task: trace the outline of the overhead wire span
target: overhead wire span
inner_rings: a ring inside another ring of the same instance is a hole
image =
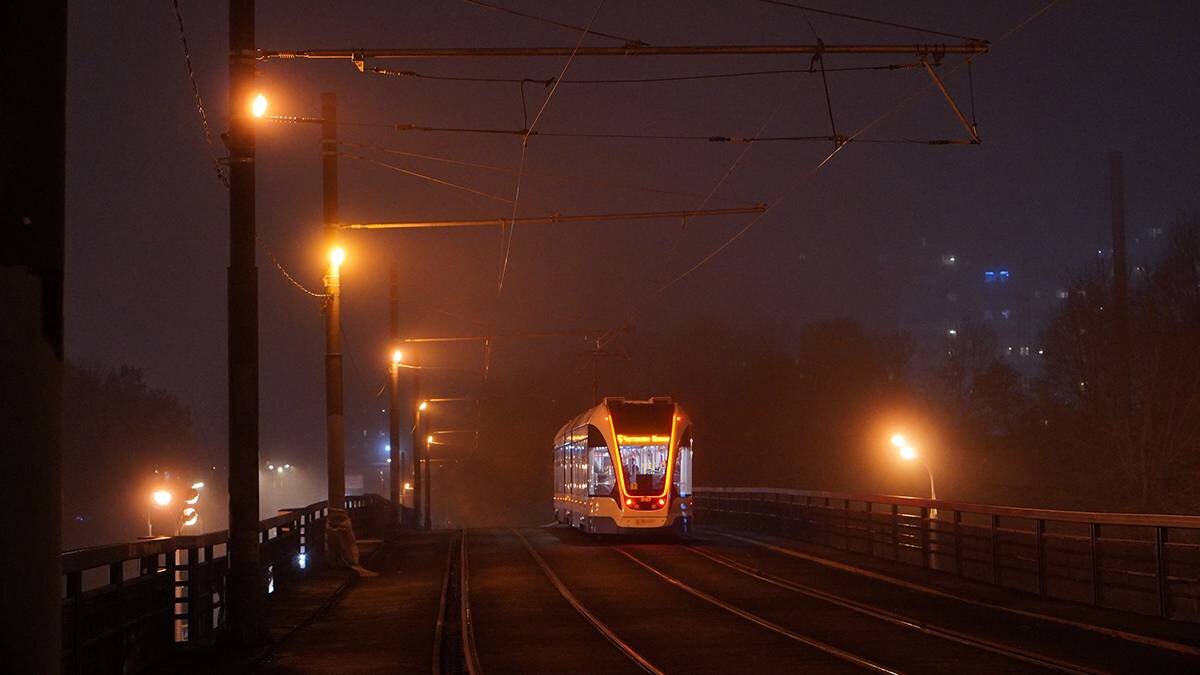
[[[173,0],[173,7],[178,26],[183,54],[189,79],[193,92],[193,96],[202,125],[214,170],[219,181],[228,189],[230,185],[229,179],[225,172],[215,147],[202,96],[198,84],[190,56],[190,49],[188,44],[181,11],[178,0]]]
[[[508,204],[514,203],[511,199],[481,191],[470,187],[458,184],[398,166],[378,159],[352,153],[338,152],[339,156],[369,163],[433,183],[496,201]]]
[[[571,85],[612,85],[658,83],[769,76],[796,74],[816,74],[815,70],[798,68],[796,69],[774,69],[720,73],[632,78],[563,79],[560,84]],[[516,78],[438,75],[426,74],[411,70],[397,70],[384,67],[373,66],[365,68],[365,72],[394,77],[430,80],[482,83],[527,84],[538,84],[548,87],[557,82],[556,78],[534,78],[530,77]],[[922,64],[918,62],[877,65],[878,66],[851,66],[826,69],[828,73],[845,72],[893,71],[899,70],[921,68]]]
[[[986,43],[989,41],[974,37],[894,22],[829,10],[817,8],[783,0],[757,0],[761,3],[785,7],[792,9],[842,18],[928,34],[954,38],[974,42]]]
[[[559,86],[556,82],[550,89],[533,120],[529,125],[522,139],[521,152],[513,201],[512,224],[508,227],[507,238],[503,226],[501,232],[504,249],[503,257],[498,279],[497,292],[497,298],[501,297],[509,260],[519,205],[520,194],[529,138],[555,94]],[[582,32],[573,51],[568,58],[558,76],[557,81],[562,80],[573,62],[577,53],[604,4],[604,0],[600,0],[586,26]]]
[[[464,0],[464,2],[481,7],[528,19],[578,32],[589,33],[596,36],[608,38],[620,41],[628,45],[641,46],[649,46],[649,43],[636,39],[619,36],[549,19],[541,16],[530,14],[477,0]]]
[[[525,174],[558,180],[640,191],[650,193],[675,196],[698,198],[705,197],[700,193],[663,189],[590,177],[525,169]],[[411,152],[364,142],[340,140],[339,144],[369,149],[384,153],[466,167],[492,171],[516,173],[517,167],[473,162],[451,158]],[[749,205],[755,202],[727,199],[717,200],[735,204]]]
[[[766,211],[756,216],[732,235],[686,270],[654,290],[624,316],[619,324],[605,334],[598,342],[602,346],[611,341],[617,332],[628,326],[633,317],[662,294],[701,268],[729,247],[752,228],[769,212],[775,210],[792,193],[785,191],[769,203]],[[804,174],[801,179],[806,179],[815,174],[857,138],[905,107],[920,94],[928,90],[932,83],[926,83],[911,92],[892,107],[847,138],[847,142],[840,145],[822,159],[819,163]],[[999,37],[992,45],[994,47],[1043,14],[1060,0],[1051,1]],[[949,70],[947,76],[951,75],[970,62],[966,61]]]

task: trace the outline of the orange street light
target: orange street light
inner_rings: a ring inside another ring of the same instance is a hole
[[[152,493],[152,501],[159,506],[164,507],[170,504],[173,498],[172,493],[166,490],[157,490]]]
[[[336,272],[344,262],[346,255],[345,251],[341,246],[336,246],[330,252],[330,257],[331,267],[334,272]]]
[[[393,368],[399,367],[403,360],[403,355],[401,349],[394,349],[391,356]]]
[[[251,112],[253,117],[258,118],[262,118],[266,114],[268,107],[268,99],[262,94],[260,93],[256,95],[251,104]]]
[[[428,401],[421,401],[418,407],[418,411],[423,411],[427,409],[428,405]]]

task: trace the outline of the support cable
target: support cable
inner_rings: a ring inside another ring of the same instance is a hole
[[[429,182],[458,190],[503,203],[512,204],[513,200],[452,182],[408,169],[377,159],[352,153],[339,152],[338,155],[345,158],[366,162],[400,173],[425,180]]]
[[[296,288],[310,296],[317,298],[324,298],[328,296],[323,293],[317,293],[310,290],[292,276],[284,266],[266,242],[260,235],[256,234],[255,237],[258,245],[271,260],[283,278]]]
[[[218,180],[223,184],[226,189],[230,189],[230,183],[219,158],[212,135],[205,108],[192,63],[181,11],[178,0],[173,0],[173,6],[178,25],[183,54],[197,109],[208,146],[211,159]]]
[[[522,139],[521,153],[513,201],[512,223],[508,228],[507,237],[505,237],[505,227],[501,227],[501,235],[504,246],[504,252],[499,275],[497,289],[497,298],[501,297],[508,265],[519,205],[521,185],[529,138],[541,117],[544,113],[558,88],[558,81],[562,80],[573,62],[577,53],[604,4],[604,0],[600,0],[586,26],[580,36],[574,49],[564,65],[556,81],[543,101],[542,105],[527,129]]]

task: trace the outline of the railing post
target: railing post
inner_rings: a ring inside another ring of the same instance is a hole
[[[123,560],[109,564],[109,583],[113,586],[114,604],[114,611],[116,616],[114,640],[116,649],[122,668],[124,667],[124,658],[126,653],[125,636],[125,611]]]
[[[920,506],[921,530],[921,536],[920,540],[923,566],[927,568],[931,566],[932,551],[930,544],[930,507]]]
[[[1159,599],[1159,615],[1165,618],[1169,618],[1171,614],[1169,581],[1168,574],[1168,564],[1166,556],[1166,547],[1168,534],[1166,526],[1155,526],[1155,552],[1157,572],[1157,587]]]
[[[1046,564],[1045,541],[1045,520],[1040,518],[1035,520],[1035,541],[1037,565],[1037,582],[1038,594],[1042,596],[1046,596]]]
[[[1001,586],[1001,578],[999,560],[999,540],[1000,516],[993,514],[991,517],[991,560],[993,584],[997,586]]]
[[[210,626],[205,621],[202,615],[203,608],[207,603],[202,600],[203,591],[202,581],[200,577],[200,563],[199,559],[200,549],[194,546],[186,548],[186,572],[187,576],[186,587],[187,628],[188,642],[194,642],[198,635],[202,639],[211,634]],[[208,612],[208,621],[211,621],[211,612]]]
[[[1100,559],[1100,545],[1099,540],[1101,535],[1100,524],[1096,523],[1090,523],[1089,528],[1091,573],[1092,587],[1093,605],[1097,606],[1101,606],[1103,601],[1102,590],[1102,583]]]
[[[962,514],[960,510],[954,509],[953,514],[954,542],[955,550],[955,561],[956,573],[959,577],[963,575],[962,544],[961,526],[962,522]]]
[[[892,522],[892,543],[895,561],[900,561],[899,525],[899,508],[897,504],[892,504],[890,509]]]
[[[868,555],[874,557],[873,515],[873,506],[872,502],[868,501],[866,503],[866,520]]]

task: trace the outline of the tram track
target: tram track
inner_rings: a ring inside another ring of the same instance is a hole
[[[669,584],[691,595],[720,608],[762,628],[825,653],[838,659],[873,672],[888,675],[900,675],[901,671],[889,667],[870,659],[855,654],[820,640],[799,633],[746,610],[733,605],[702,591],[642,560],[621,546],[614,550]]]
[[[689,545],[684,549],[713,563],[777,587],[830,603],[850,610],[854,612],[928,635],[986,651],[1029,664],[1066,673],[1097,675],[1109,672],[978,637],[881,608],[873,606],[808,585],[799,583],[749,567],[724,556]]]
[[[567,586],[523,534],[514,528],[510,530],[520,540],[531,557],[564,600],[586,621],[639,668],[646,672],[656,675],[664,675],[664,672],[657,667],[628,643],[621,638],[603,621],[589,610]]]

